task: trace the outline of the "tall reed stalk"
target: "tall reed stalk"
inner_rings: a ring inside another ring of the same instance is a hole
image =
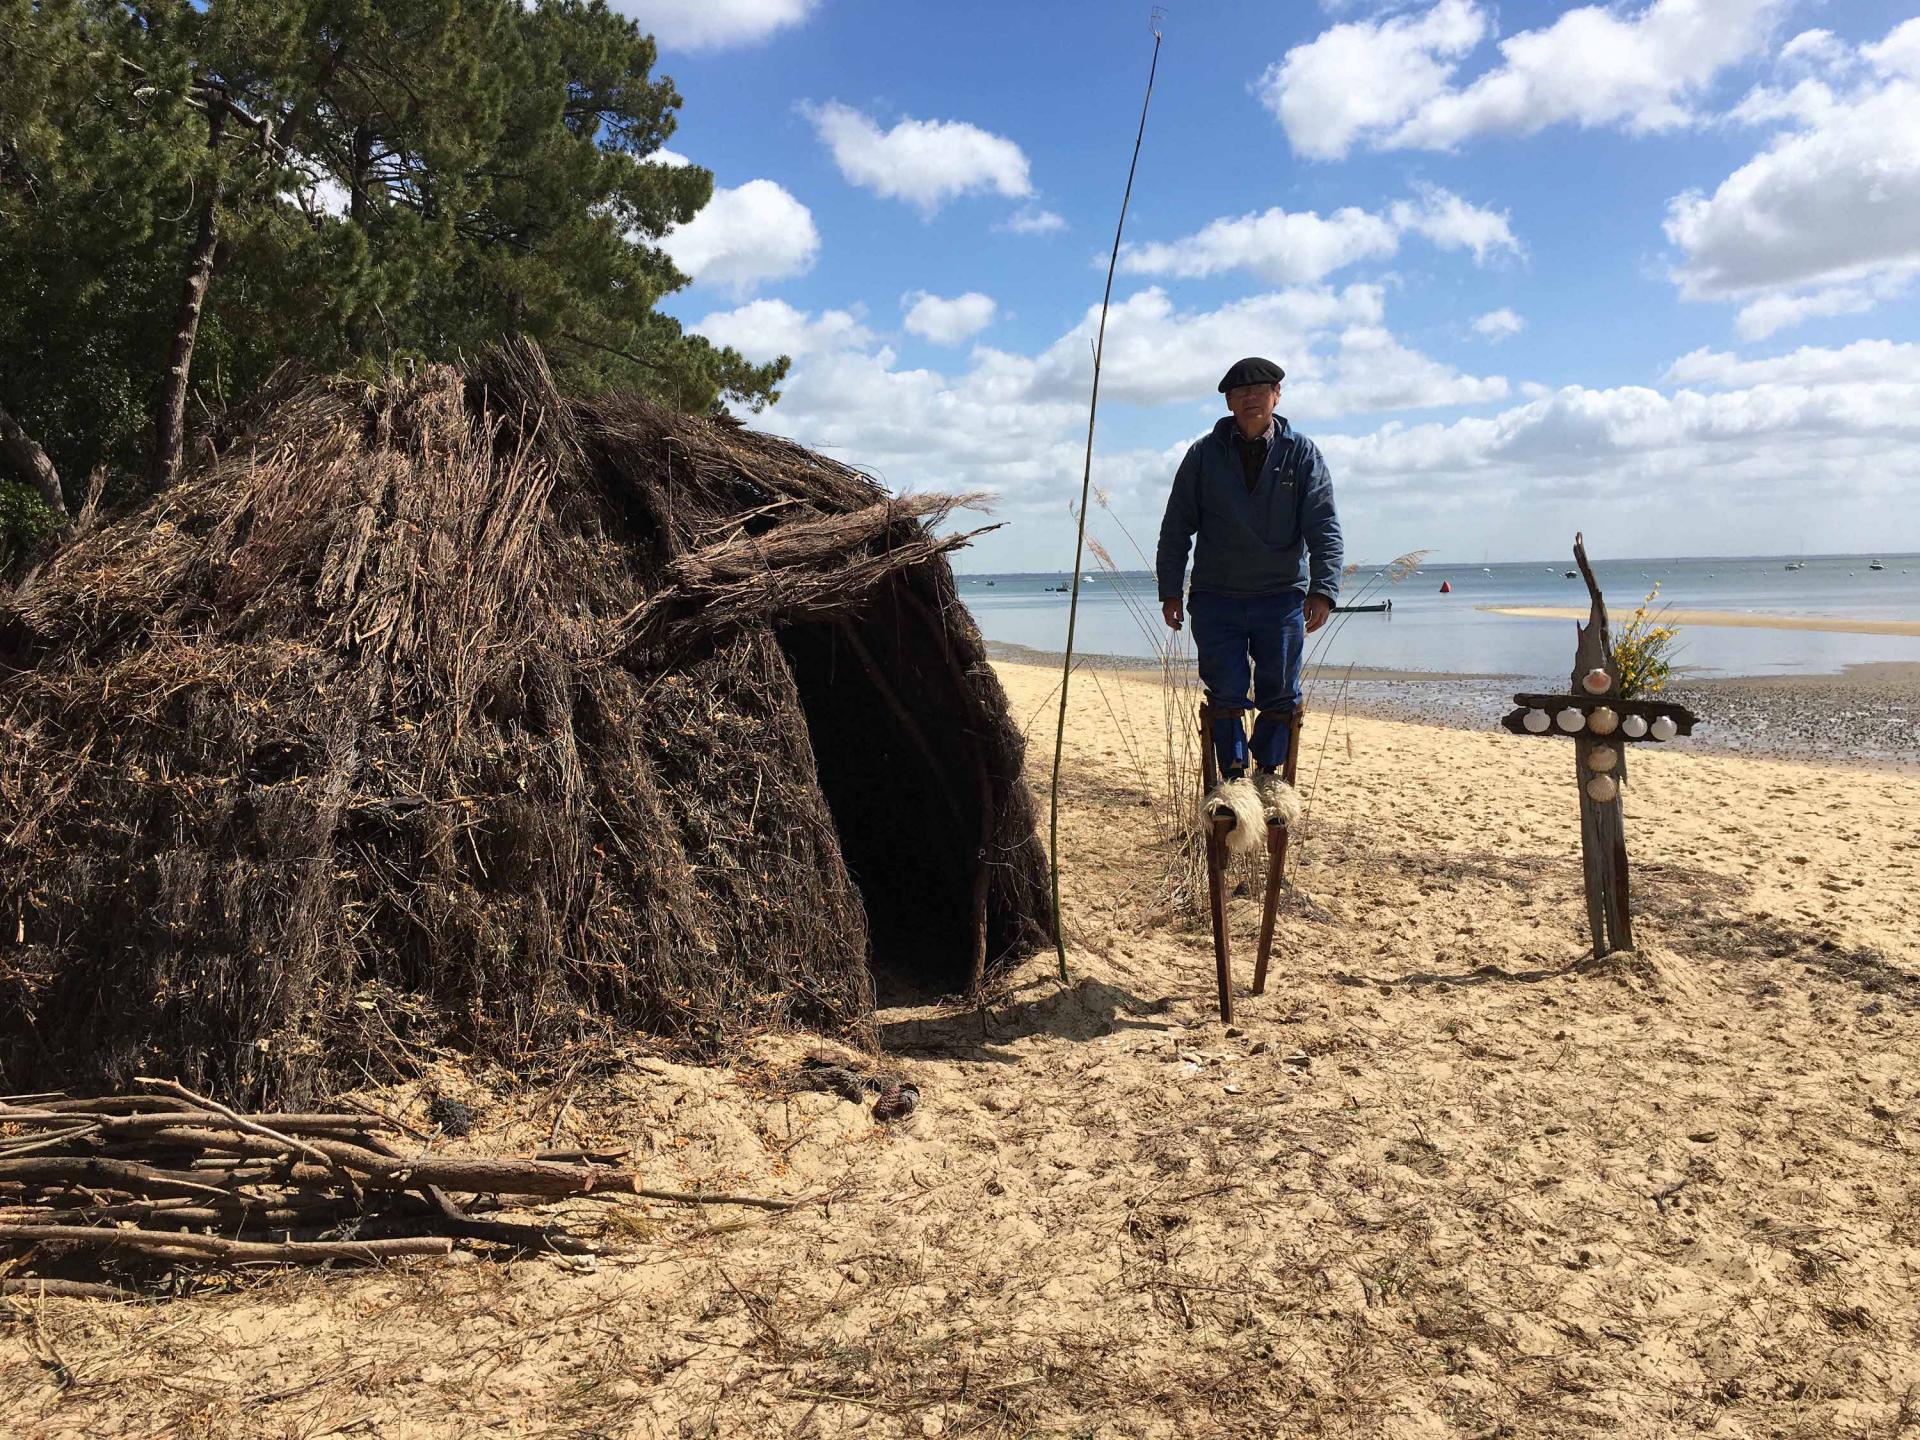
[[[1059,819],[1059,788],[1085,538],[1087,501],[1091,485],[1091,469],[1105,331],[1114,276],[1150,104],[1162,36],[1157,22],[1153,28],[1154,43],[1148,78],[1110,257],[1095,346],[1082,490],[1076,518],[1076,540],[1069,611],[1050,792],[1050,828],[1049,851],[1053,913],[1060,981],[1068,982],[1064,919],[1060,896]]]

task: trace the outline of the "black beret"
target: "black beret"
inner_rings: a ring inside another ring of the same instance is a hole
[[[1246,385],[1277,384],[1283,380],[1285,372],[1281,367],[1266,359],[1257,357],[1248,357],[1236,362],[1227,372],[1219,384],[1219,392],[1223,394],[1233,388]]]

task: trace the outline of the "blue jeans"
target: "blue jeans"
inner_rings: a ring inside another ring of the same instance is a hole
[[[1303,596],[1295,590],[1268,596],[1242,597],[1196,592],[1189,597],[1189,611],[1200,676],[1209,705],[1247,704],[1250,689],[1259,713],[1252,731],[1251,756],[1259,767],[1278,770],[1284,766],[1291,737],[1293,713],[1300,700],[1300,678],[1304,645]],[[1219,772],[1225,777],[1245,772],[1250,748],[1240,715],[1215,718],[1212,735]]]

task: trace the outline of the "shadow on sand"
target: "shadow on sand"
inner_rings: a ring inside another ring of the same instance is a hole
[[[1457,988],[1497,983],[1536,983],[1637,967],[1641,963],[1633,953],[1623,951],[1599,958],[1587,953],[1563,965],[1555,966],[1544,962],[1535,968],[1514,971],[1494,964],[1484,964],[1464,973],[1418,972],[1391,977],[1371,977],[1344,971],[1336,972],[1333,977],[1338,983],[1356,987],[1372,986],[1385,990],[1436,986]]]
[[[934,1005],[904,1005],[880,1011],[878,1030],[881,1047],[887,1052],[956,1059],[1008,1062],[1018,1058],[1003,1046],[1035,1034],[1050,1034],[1066,1040],[1085,1041],[1123,1029],[1161,1030],[1171,1027],[1163,1017],[1174,1002],[1168,997],[1145,999],[1126,990],[1086,976],[1064,987],[1049,977],[1029,980],[981,1009],[949,1003]]]

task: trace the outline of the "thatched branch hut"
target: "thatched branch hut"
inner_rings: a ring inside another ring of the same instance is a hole
[[[1018,735],[942,555],[967,537],[934,533],[956,497],[893,498],[863,475],[790,443],[625,399],[562,400],[533,349],[514,347],[463,371],[438,367],[376,388],[290,382],[237,421],[206,461],[136,514],[77,539],[0,603],[0,1088],[113,1083],[155,1068],[227,1094],[298,1105],[333,1086],[401,1072],[424,1047],[447,1044],[519,1064],[583,1035],[628,1026],[701,1041],[756,1023],[796,1023],[859,1034],[871,1027],[875,967],[950,993],[1048,939],[1044,871]]]

